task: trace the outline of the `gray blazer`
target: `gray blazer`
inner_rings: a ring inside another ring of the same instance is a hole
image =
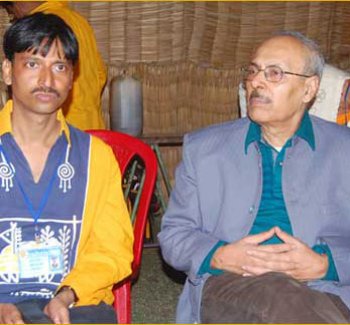
[[[176,171],[176,183],[172,193],[167,211],[163,219],[159,239],[163,255],[166,261],[176,269],[186,272],[187,279],[178,304],[177,315],[177,322],[182,323],[200,322],[200,306],[202,289],[208,275],[198,276],[198,271],[204,259],[219,239],[229,242],[236,241],[248,234],[258,211],[262,190],[262,172],[261,157],[256,143],[249,145],[247,155],[243,147],[250,122],[245,118],[214,126],[186,135],[184,139],[183,159]],[[305,140],[295,137],[292,146],[287,149],[284,163],[282,184],[285,202],[293,230],[293,234],[311,247],[318,243],[326,243],[331,249],[340,281],[309,281],[309,286],[315,289],[336,294],[350,307],[350,129],[311,116],[315,137],[316,150],[314,152]]]

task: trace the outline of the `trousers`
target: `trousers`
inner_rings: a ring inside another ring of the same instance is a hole
[[[102,302],[98,305],[94,305],[82,306],[74,307],[69,309],[70,317],[70,322],[73,324],[116,324],[117,322],[115,312],[112,306],[108,305]],[[16,304],[22,315],[24,322],[28,324],[49,324],[53,323],[51,319],[42,311],[48,302],[48,300],[44,299],[31,299],[20,302]]]
[[[349,323],[350,319],[350,311],[339,297],[329,293],[325,293],[310,289],[306,284],[281,273],[273,272],[267,273],[259,276],[249,277],[245,277],[235,274],[226,272],[218,276],[211,276],[206,282],[203,291],[201,306],[201,323],[286,323],[290,324],[305,323]]]

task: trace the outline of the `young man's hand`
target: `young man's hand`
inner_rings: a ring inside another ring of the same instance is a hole
[[[75,294],[71,289],[67,288],[67,289],[60,292],[46,305],[44,309],[44,313],[56,324],[70,324],[69,314],[69,310],[68,309],[71,304],[75,302]]]
[[[5,324],[24,324],[21,314],[17,307],[13,304],[0,303],[0,323]]]

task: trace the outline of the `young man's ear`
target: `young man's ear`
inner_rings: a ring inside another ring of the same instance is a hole
[[[319,88],[320,82],[320,78],[317,76],[311,76],[313,77],[309,77],[305,82],[304,102],[304,103],[308,103],[312,101],[316,96]]]
[[[7,86],[10,86],[12,83],[12,62],[7,59],[5,59],[2,64],[2,72],[3,80]]]

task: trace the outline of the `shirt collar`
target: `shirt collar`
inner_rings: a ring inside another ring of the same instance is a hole
[[[13,110],[13,101],[9,99],[3,108],[0,112],[0,136],[1,136],[6,133],[13,133],[12,128],[11,118],[11,114]],[[64,133],[67,139],[68,144],[71,145],[70,132],[68,125],[65,120],[63,113],[61,109],[60,108],[57,112],[57,120],[59,121],[61,126],[60,131],[60,136],[63,132]]]
[[[311,120],[308,111],[306,111],[304,115],[298,130],[297,129],[296,136],[297,136],[305,140],[309,145],[314,152],[316,147],[315,144],[315,140],[313,128]]]
[[[256,141],[260,141],[261,137],[261,131],[260,126],[256,123],[252,121],[251,120],[249,127],[248,132],[246,136],[245,143],[245,154],[247,154],[248,148],[248,146],[252,143]]]
[[[311,120],[308,111],[305,111],[305,113],[302,119],[299,127],[295,134],[295,136],[297,136],[305,140],[309,145],[314,152],[315,150],[315,142],[314,133]],[[261,126],[256,123],[252,121],[251,120],[245,141],[245,152],[247,155],[248,148],[251,143],[256,141],[260,141],[261,139]]]

